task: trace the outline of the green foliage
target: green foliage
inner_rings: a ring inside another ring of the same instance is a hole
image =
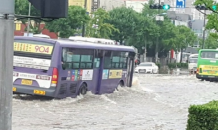
[[[119,30],[114,27],[115,26],[109,23],[106,22],[109,20],[110,20],[110,16],[109,13],[104,10],[105,9],[100,8],[95,12],[93,14],[93,18],[91,18],[91,19],[88,26],[87,27],[86,31],[86,35],[90,37],[102,38],[106,38],[108,39],[111,35],[112,37],[112,33],[115,32],[119,33]],[[98,26],[94,28],[93,25]]]
[[[196,0],[194,4],[195,5],[206,5],[207,8],[212,11],[212,13],[207,15],[208,23],[207,21],[206,29],[209,30],[213,30],[215,31],[211,36],[215,38],[216,39],[218,39],[218,33],[217,35],[218,31],[218,14],[217,16],[218,10],[215,10],[214,12],[213,6],[214,6],[218,7],[218,3],[216,2],[214,1],[216,0]]]
[[[216,33],[214,36],[214,33],[211,33],[205,40],[204,50],[205,49],[217,49],[218,47],[218,40],[217,42],[218,39],[216,37]],[[203,39],[199,39],[199,43],[201,47],[203,43]]]
[[[187,129],[185,130],[218,130],[218,101],[212,101],[206,104],[200,105],[191,105],[189,108],[189,112],[187,124]]]
[[[156,63],[156,64],[160,70],[161,64],[160,63]]]
[[[15,14],[20,15],[28,15],[29,11],[29,4],[28,0],[15,0]],[[35,34],[42,33],[40,32],[44,29],[40,29],[40,25],[42,21],[38,19],[35,19],[31,20],[35,22],[34,23],[30,22],[30,32],[35,33],[33,34],[37,33]],[[40,16],[40,11],[39,11],[32,6],[31,7],[31,11],[30,9],[31,16]],[[21,20],[22,24],[26,25],[27,19],[23,19]]]
[[[175,67],[180,68],[187,69],[188,67],[188,63],[169,63],[168,66],[168,68],[173,69],[177,68]]]
[[[51,22],[47,22],[46,24],[46,28],[52,32],[59,33],[59,37],[66,38],[75,34],[78,30],[78,28],[81,28],[83,24],[83,23],[87,23],[90,19],[88,15],[86,14],[86,10],[79,6],[69,6],[68,12],[68,16],[67,18],[63,18],[55,20]]]
[[[108,21],[108,23],[113,24],[115,28],[119,30],[119,32],[115,31],[114,31],[112,36],[110,37],[113,39],[117,41],[120,41],[121,44],[124,44],[122,43],[130,37],[135,35],[134,34],[137,24],[138,15],[133,9],[124,7],[119,7],[121,8],[116,8],[109,12],[110,18]]]

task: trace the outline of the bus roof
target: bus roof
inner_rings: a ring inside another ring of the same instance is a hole
[[[37,37],[46,38],[50,39],[50,36],[42,34],[34,34],[33,37]]]
[[[200,52],[203,51],[218,51],[217,49],[201,49]]]
[[[198,54],[192,54],[188,57],[191,58],[198,58]]]
[[[78,41],[65,40],[57,39],[48,39],[36,37],[31,37],[19,36],[15,36],[15,39],[18,40],[34,40],[45,42],[49,42],[53,43],[57,42],[60,43],[61,46],[64,46],[69,47],[73,45],[74,47],[78,48],[82,48],[86,49],[84,48],[96,49],[96,48],[104,50],[108,50],[123,51],[135,52],[135,50],[133,46],[114,45],[107,44],[91,43],[92,42]]]
[[[191,54],[190,57],[193,56],[197,56],[199,54]]]
[[[71,36],[70,38],[69,36],[69,40],[80,41],[90,42],[94,43],[105,44],[110,44],[115,45],[118,43],[116,41],[109,39],[100,38],[86,37],[75,36]]]

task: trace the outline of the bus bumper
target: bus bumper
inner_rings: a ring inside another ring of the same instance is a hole
[[[56,88],[55,87],[47,88],[42,88],[27,86],[17,85],[13,85],[13,93],[23,94],[36,95],[51,97],[54,97],[55,96],[55,92]]]
[[[202,75],[196,74],[196,78],[199,79],[218,79],[218,76],[214,76]]]

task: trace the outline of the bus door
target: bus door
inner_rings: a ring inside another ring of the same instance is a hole
[[[94,77],[93,75],[94,86],[96,87],[95,90],[97,90],[93,93],[98,94],[99,94],[100,89],[101,85],[102,78],[103,68],[103,61],[104,51],[102,50],[95,50],[94,66]]]
[[[133,52],[129,52],[127,56],[128,57],[127,66],[127,87],[131,87],[132,86],[132,82],[134,69],[134,61],[135,53]]]

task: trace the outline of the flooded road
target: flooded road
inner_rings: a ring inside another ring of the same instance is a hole
[[[208,102],[212,100],[218,100],[218,94],[217,83],[196,80],[195,76],[185,75],[178,76],[160,75],[150,75],[138,74],[134,76],[138,79],[138,85],[136,85],[131,88],[118,88],[120,90],[112,94],[100,95],[96,95],[88,94],[83,97],[79,97],[75,99],[69,98],[61,100],[47,100],[31,97],[14,97],[13,102],[13,130],[185,130],[187,121],[188,110],[189,104],[200,104]]]

